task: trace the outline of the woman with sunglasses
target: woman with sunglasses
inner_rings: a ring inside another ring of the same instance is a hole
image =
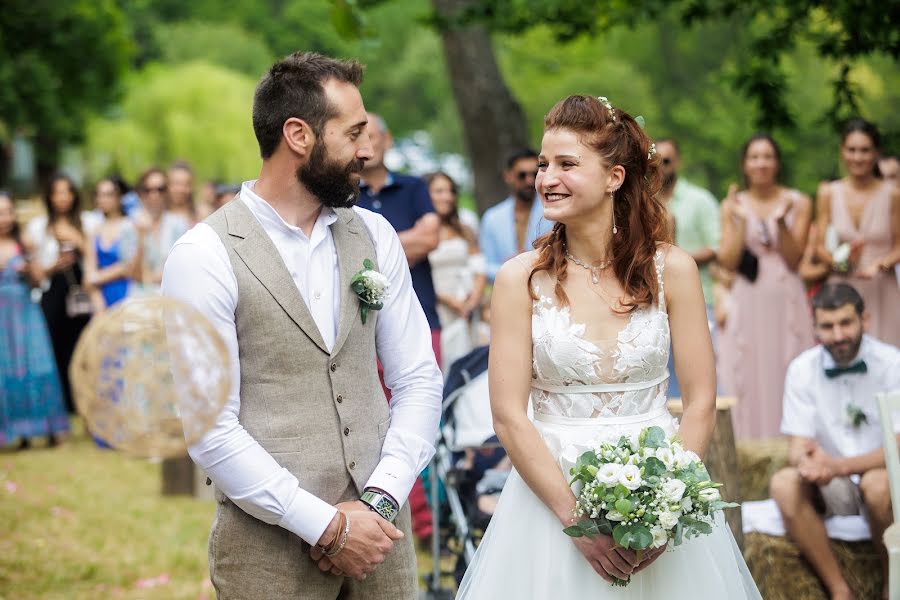
[[[803,283],[797,271],[805,249],[811,215],[811,202],[807,195],[779,184],[778,176],[782,166],[777,143],[767,134],[756,134],[745,144],[740,161],[746,188],[740,191],[733,185],[721,208],[722,239],[717,259],[723,268],[738,273],[731,288],[725,324],[719,335],[718,368],[722,390],[741,399],[733,412],[735,432],[740,439],[778,437],[780,430],[784,380],[788,365],[801,351],[814,345],[813,326]]]
[[[844,127],[841,143],[841,157],[847,176],[836,181],[820,183],[817,194],[817,223],[821,236],[820,251],[830,268],[829,281],[845,281],[857,289],[864,300],[869,317],[869,331],[875,338],[900,347],[900,289],[894,268],[900,261],[900,187],[882,179],[876,165],[880,146],[880,135],[874,124],[855,118]]]
[[[168,188],[168,180],[165,172],[156,166],[147,170],[140,178],[138,188],[143,210],[135,219],[136,234],[128,234],[125,252],[137,256],[135,277],[137,284],[133,293],[140,295],[153,295],[159,293],[165,261],[174,243],[190,228],[185,220],[169,211]]]

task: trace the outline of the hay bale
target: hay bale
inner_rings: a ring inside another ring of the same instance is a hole
[[[788,444],[785,438],[776,438],[769,440],[763,440],[741,441],[737,443],[737,459],[740,476],[741,501],[763,500],[769,497],[768,490],[769,481],[774,473],[787,464],[788,456]]]
[[[744,558],[764,600],[828,600],[828,596],[818,577],[795,545],[785,538],[750,532],[744,539]],[[832,539],[831,544],[847,581],[856,597],[862,599],[880,598],[883,582],[883,573],[880,561],[874,545],[870,542],[846,542]]]

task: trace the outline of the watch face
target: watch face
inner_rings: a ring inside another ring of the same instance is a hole
[[[392,503],[385,497],[381,497],[379,501],[376,506],[376,510],[384,516],[387,520],[392,521],[396,514],[396,511]]]

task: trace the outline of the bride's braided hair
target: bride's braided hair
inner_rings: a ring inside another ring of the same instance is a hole
[[[544,130],[561,129],[572,131],[579,135],[584,143],[598,153],[607,167],[621,165],[625,171],[625,178],[614,198],[614,218],[619,233],[612,236],[612,268],[630,301],[621,300],[627,312],[653,302],[658,292],[657,274],[654,259],[658,242],[671,242],[665,207],[658,197],[661,182],[658,157],[651,150],[652,143],[641,127],[630,114],[590,96],[574,95],[561,100],[553,107],[544,120]],[[547,271],[556,278],[555,295],[565,306],[569,302],[562,285],[566,278],[567,264],[565,253],[566,236],[564,224],[556,223],[551,231],[533,242],[539,253],[528,280],[529,292],[537,299],[531,285],[532,278],[538,271]]]

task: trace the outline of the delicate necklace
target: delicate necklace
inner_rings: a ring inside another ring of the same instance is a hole
[[[612,259],[609,259],[596,266],[589,265],[583,262],[572,255],[566,249],[565,252],[566,258],[575,264],[591,272],[591,279],[594,284],[599,284],[599,276],[601,272],[612,264]]]

